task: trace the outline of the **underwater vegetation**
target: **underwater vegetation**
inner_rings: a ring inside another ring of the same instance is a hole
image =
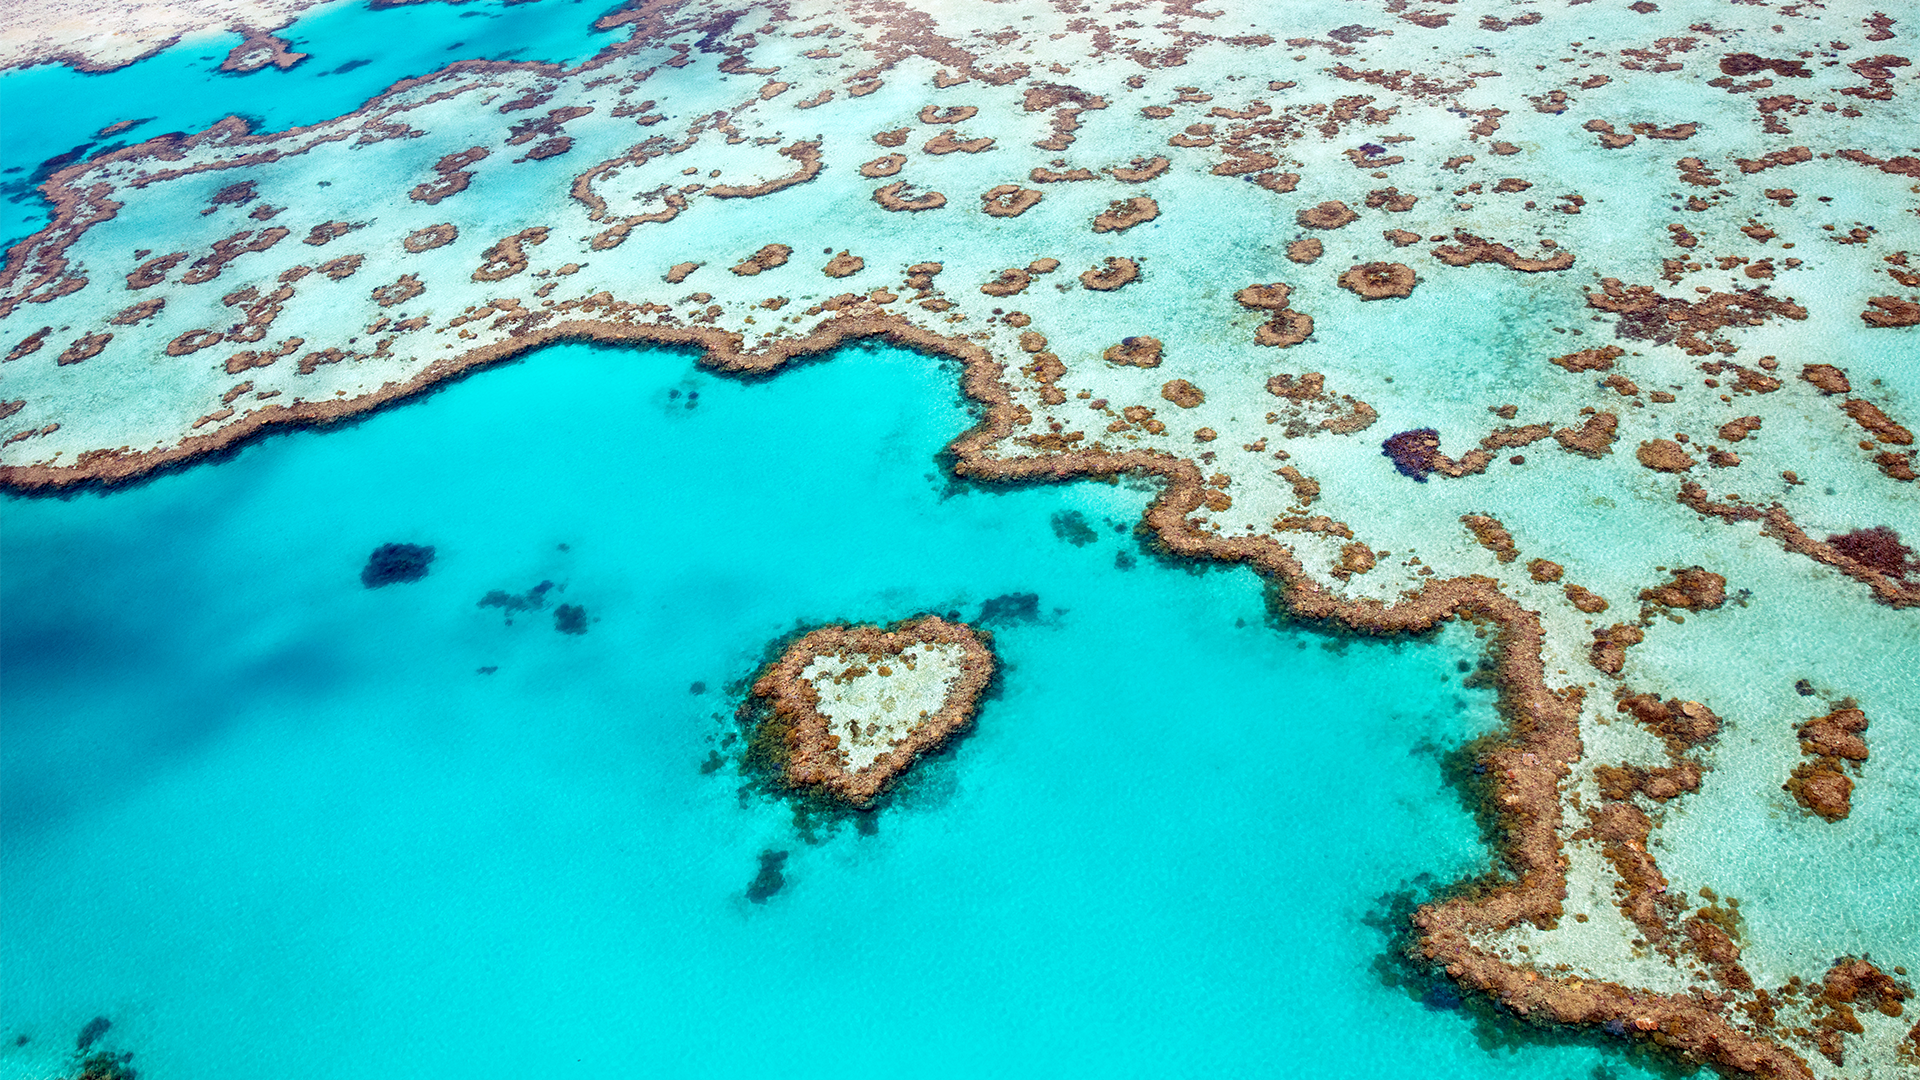
[[[388,543],[374,549],[361,573],[363,586],[370,589],[394,584],[418,581],[426,576],[435,554],[434,547],[399,543]]]

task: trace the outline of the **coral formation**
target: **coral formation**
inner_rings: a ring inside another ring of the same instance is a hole
[[[867,807],[919,756],[935,749],[973,722],[979,699],[994,672],[994,659],[983,637],[965,625],[928,614],[885,627],[836,625],[816,629],[794,641],[753,683],[752,694],[771,714],[761,723],[778,725],[784,736],[780,754],[786,782],[796,787],[818,787],[856,806]],[[900,710],[917,706],[917,715],[900,715]]]
[[[394,584],[418,581],[427,575],[435,554],[434,547],[394,542],[381,545],[373,551],[360,575],[363,585],[370,589]]]

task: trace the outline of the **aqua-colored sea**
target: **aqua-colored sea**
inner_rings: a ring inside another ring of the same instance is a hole
[[[1485,849],[1439,758],[1494,722],[1487,693],[1461,686],[1478,644],[1464,632],[1396,646],[1271,626],[1254,575],[1158,562],[1132,534],[1149,492],[1099,484],[1005,490],[953,486],[935,456],[969,421],[951,367],[896,349],[854,349],[756,384],[703,375],[683,353],[557,347],[349,427],[293,434],[125,491],[5,503],[0,970],[0,1073],[45,1078],[96,1014],[153,1080],[282,1077],[909,1075],[1575,1077],[1624,1060],[1585,1045],[1488,1052],[1444,993],[1426,1001],[1382,982],[1384,897],[1424,873],[1444,882],[1482,869]],[[1036,616],[992,623],[1005,674],[970,738],[929,763],[867,831],[844,826],[807,841],[784,803],[749,793],[733,767],[702,773],[767,642],[801,625],[955,610],[972,619],[991,597],[1036,593]],[[426,579],[368,590],[358,576],[371,549],[389,540],[434,546]],[[764,850],[789,851],[782,889],[759,905],[744,895]],[[507,615],[477,602],[492,589],[521,594],[551,580],[548,610]],[[584,605],[588,633],[557,633],[552,606]]]
[[[1558,1042],[1481,1020],[1435,983],[1397,984],[1395,899],[1483,871],[1490,857],[1444,759],[1496,723],[1489,692],[1467,686],[1481,643],[1461,628],[1414,642],[1355,640],[1274,621],[1252,573],[1158,560],[1133,532],[1152,490],[1120,483],[998,489],[953,483],[938,454],[971,421],[952,366],[893,348],[853,348],[756,383],[709,376],[686,352],[554,347],[359,422],[270,438],[232,456],[121,490],[0,501],[0,1078],[70,1077],[77,1035],[97,1016],[111,1022],[95,1046],[130,1053],[142,1080],[820,1076],[1577,1078],[1644,1075],[1623,1052],[1594,1039]],[[1003,672],[971,735],[918,771],[867,824],[800,829],[788,804],[750,788],[729,759],[742,686],[780,635],[829,620],[887,621],[930,610],[977,618],[991,599],[1024,594],[989,623]],[[201,104],[252,92],[245,109],[283,123],[315,117],[273,104],[362,76],[328,74],[372,26],[385,42],[458,40],[469,15],[563,11],[582,55],[580,7],[339,9],[288,33],[317,57],[300,68],[200,86],[222,49],[188,47],[94,81],[44,68],[0,79],[10,98],[40,85],[123,87],[174,113],[153,130],[213,118]],[[370,589],[359,578],[371,550],[388,541],[435,548],[424,580]],[[75,107],[70,131],[34,137],[71,146],[118,114]],[[773,895],[747,899],[764,852],[788,852]],[[406,69],[380,67],[329,102],[342,109]],[[523,597],[547,581],[538,611],[481,605],[494,589]],[[559,603],[586,608],[586,634],[556,630]]]

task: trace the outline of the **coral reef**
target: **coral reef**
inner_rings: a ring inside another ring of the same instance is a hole
[[[929,614],[883,627],[835,625],[816,629],[798,639],[753,682],[752,695],[772,713],[763,723],[777,723],[785,735],[779,752],[786,782],[797,788],[817,787],[853,805],[866,808],[919,756],[936,749],[971,723],[996,664],[983,638],[965,625]],[[884,695],[863,682],[906,681],[922,665],[946,676],[932,685],[895,689]],[[915,719],[894,716],[896,698],[928,702]]]
[[[434,547],[394,542],[381,545],[372,552],[360,575],[364,587],[371,589],[394,584],[418,581],[427,575],[435,554]]]

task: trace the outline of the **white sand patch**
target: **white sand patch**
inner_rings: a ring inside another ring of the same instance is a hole
[[[820,699],[817,707],[846,757],[849,771],[865,769],[913,729],[939,711],[960,671],[965,652],[957,644],[915,644],[898,655],[851,653],[818,657],[803,670],[802,678],[814,687]]]
[[[1509,959],[1523,963],[1530,959],[1543,966],[1564,962],[1582,977],[1665,993],[1678,993],[1693,984],[1709,984],[1705,975],[1694,970],[1689,961],[1677,966],[1649,948],[1633,946],[1631,942],[1642,937],[1640,930],[1619,910],[1614,897],[1617,876],[1594,844],[1582,842],[1565,845],[1569,863],[1565,913],[1554,930],[1544,931],[1528,922],[1482,940],[1482,945]]]

